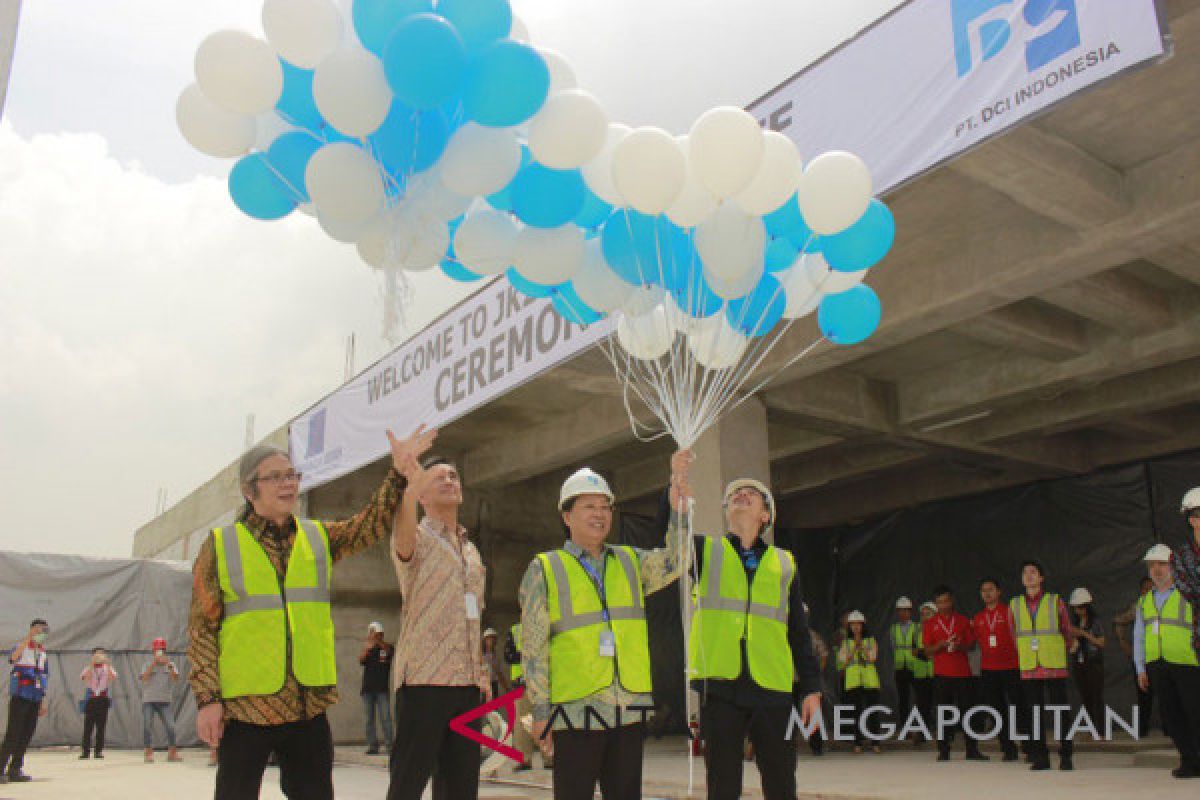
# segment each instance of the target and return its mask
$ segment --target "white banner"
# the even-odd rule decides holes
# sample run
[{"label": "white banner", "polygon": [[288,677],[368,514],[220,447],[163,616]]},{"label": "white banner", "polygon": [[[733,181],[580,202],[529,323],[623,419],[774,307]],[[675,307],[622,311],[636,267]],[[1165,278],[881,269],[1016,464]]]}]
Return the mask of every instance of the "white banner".
[{"label": "white banner", "polygon": [[295,420],[288,431],[293,462],[304,474],[302,489],[307,490],[347,474],[385,455],[389,449],[385,431],[390,428],[397,436],[406,436],[421,423],[440,428],[574,355],[611,334],[611,322],[607,319],[586,327],[566,322],[554,309],[549,300],[535,300],[518,293],[503,277],[485,286],[394,351]]},{"label": "white banner", "polygon": [[0,116],[2,118],[10,75],[12,61],[14,53],[20,7],[20,0],[0,0]]},{"label": "white banner", "polygon": [[795,141],[805,159],[831,149],[848,150],[861,156],[871,169],[877,193],[888,190],[1083,89],[1127,69],[1164,55],[1164,42],[1155,0],[913,0],[849,43],[748,106],[766,127],[784,132]]}]

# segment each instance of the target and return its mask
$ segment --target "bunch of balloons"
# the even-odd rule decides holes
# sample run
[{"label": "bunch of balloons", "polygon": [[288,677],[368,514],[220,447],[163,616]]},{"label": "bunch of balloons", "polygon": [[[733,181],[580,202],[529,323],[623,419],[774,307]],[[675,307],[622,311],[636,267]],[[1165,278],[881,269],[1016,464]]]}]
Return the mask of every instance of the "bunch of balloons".
[{"label": "bunch of balloons", "polygon": [[353,0],[345,13],[331,0],[264,0],[262,15],[266,41],[238,31],[217,31],[202,42],[195,56],[195,82],[178,98],[177,121],[187,141],[205,154],[238,159],[229,174],[229,191],[237,207],[255,219],[276,220],[298,209],[314,215],[329,237],[354,245],[367,265],[392,271],[440,268],[455,280],[470,281],[504,273],[515,288],[532,297],[549,297],[563,317],[584,325],[615,314],[618,342],[631,357],[646,361],[665,357],[681,336],[698,365],[726,369],[782,320],[798,319],[816,310],[824,337],[841,345],[866,339],[880,322],[880,301],[861,279],[889,251],[896,231],[890,211],[873,196],[871,176],[861,160],[846,152],[825,152],[805,164],[791,141],[735,107],[718,107],[700,116],[686,136],[611,122],[597,98],[576,86],[570,64],[557,53],[532,46],[506,0]]}]

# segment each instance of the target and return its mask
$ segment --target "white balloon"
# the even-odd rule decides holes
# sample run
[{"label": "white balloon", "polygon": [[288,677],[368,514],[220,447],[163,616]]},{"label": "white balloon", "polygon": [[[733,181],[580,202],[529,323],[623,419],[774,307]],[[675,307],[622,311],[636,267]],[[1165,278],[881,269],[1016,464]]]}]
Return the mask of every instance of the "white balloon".
[{"label": "white balloon", "polygon": [[502,272],[512,265],[518,233],[517,225],[508,213],[489,208],[482,208],[467,215],[457,229],[454,239],[455,255],[465,268],[480,275],[494,275]]},{"label": "white balloon", "polygon": [[255,116],[255,132],[254,149],[265,152],[279,136],[298,129],[273,111],[268,111]]},{"label": "white balloon", "polygon": [[581,89],[571,89],[550,96],[532,121],[528,139],[529,148],[534,159],[548,167],[561,170],[578,168],[598,154],[605,144],[608,126],[607,114],[593,95]]},{"label": "white balloon", "polygon": [[749,345],[749,338],[729,325],[725,314],[718,314],[701,321],[692,329],[688,336],[688,346],[697,362],[702,366],[714,370],[724,369],[735,366],[739,361]]},{"label": "white balloon", "polygon": [[764,136],[756,119],[742,109],[730,106],[712,108],[700,116],[689,131],[689,161],[703,184],[719,199],[731,197],[748,187],[760,168],[764,150]]},{"label": "white balloon", "polygon": [[622,205],[622,199],[613,182],[612,167],[613,150],[633,131],[630,127],[619,123],[612,123],[608,127],[604,144],[596,156],[583,165],[582,172],[585,183],[595,195],[610,205],[618,206]]},{"label": "white balloon", "polygon": [[662,214],[680,194],[686,179],[687,162],[675,139],[668,132],[652,127],[643,127],[633,131],[614,148],[612,159],[612,174],[614,186],[625,204],[645,214]]},{"label": "white balloon", "polygon": [[865,164],[854,154],[842,151],[832,151],[821,154],[807,164],[797,187],[799,207],[809,227],[818,234],[832,234],[843,230],[855,222],[865,213],[873,192],[871,175]]},{"label": "white balloon", "polygon": [[823,292],[814,283],[806,264],[803,259],[799,259],[783,276],[781,281],[786,295],[786,304],[784,317],[788,319],[800,319],[815,310],[824,296]]},{"label": "white balloon", "polygon": [[645,314],[657,306],[664,304],[665,292],[659,285],[645,285],[635,288],[620,309],[625,314],[631,316],[637,316]]},{"label": "white balloon", "polygon": [[[689,160],[687,173],[684,185],[679,195],[666,211],[666,215],[672,222],[681,227],[693,227],[709,217],[717,209],[718,201],[700,181]],[[686,158],[688,152],[688,137],[680,136],[675,138]]]},{"label": "white balloon", "polygon": [[549,229],[527,226],[518,234],[513,255],[513,266],[521,276],[532,282],[544,285],[556,285],[571,280],[584,264],[584,232],[572,223],[558,227]]},{"label": "white balloon", "polygon": [[574,70],[569,61],[560,53],[551,48],[536,48],[546,64],[550,77],[548,96],[577,87],[577,81]]},{"label": "white balloon", "polygon": [[328,55],[336,49],[342,38],[342,19],[339,10],[330,0],[264,0],[262,12],[262,24],[268,40],[281,57],[293,65],[311,70]]},{"label": "white balloon", "polygon": [[240,31],[224,30],[212,34],[202,41],[196,52],[194,65],[197,85],[210,100],[229,111],[241,114],[255,114],[272,109],[280,98],[283,86],[282,67],[274,51],[267,42]]},{"label": "white balloon", "polygon": [[316,107],[328,122],[341,133],[354,137],[364,137],[376,131],[387,117],[393,96],[385,76],[381,62],[371,53],[357,46],[348,46],[331,53],[316,68],[313,75],[312,92]]},{"label": "white balloon", "polygon": [[511,130],[486,127],[469,122],[453,134],[438,164],[445,186],[459,195],[468,196],[486,196],[501,190],[510,183],[520,168],[521,160],[521,145]]},{"label": "white balloon", "polygon": [[461,195],[449,189],[441,180],[440,170],[435,168],[413,177],[408,184],[402,205],[407,209],[447,222],[464,214],[471,205],[473,198]]},{"label": "white balloon", "polygon": [[844,272],[832,270],[822,255],[818,253],[802,255],[800,260],[810,282],[824,294],[837,294],[845,291],[862,282],[869,270],[863,270],[856,272]]},{"label": "white balloon", "polygon": [[773,131],[763,133],[764,149],[759,169],[748,186],[736,195],[735,199],[749,214],[763,216],[779,208],[796,191],[802,171],[801,160],[794,143],[786,135]]},{"label": "white balloon", "polygon": [[388,242],[390,234],[390,215],[395,211],[392,209],[382,210],[364,224],[356,244],[357,252],[365,263],[374,268],[383,268],[386,263]]},{"label": "white balloon", "polygon": [[[725,202],[706,220],[697,226],[694,239],[697,251],[704,265],[704,272],[715,293],[726,299],[742,296],[756,284],[763,271],[763,262],[767,236],[765,226],[761,218],[749,215],[735,203]],[[748,281],[749,287],[741,291]]]},{"label": "white balloon", "polygon": [[357,220],[349,221],[317,213],[318,224],[326,234],[336,241],[351,244],[357,243],[363,235],[371,220]]},{"label": "white balloon", "polygon": [[574,289],[587,306],[599,312],[612,312],[621,307],[634,291],[634,287],[618,276],[605,261],[599,238],[593,238],[585,242],[585,253],[582,267],[572,280]]},{"label": "white balloon", "polygon": [[632,357],[644,360],[655,360],[665,355],[671,348],[675,335],[668,322],[665,310],[661,304],[643,314],[632,316],[623,312],[619,319],[616,332],[618,344]]},{"label": "white balloon", "polygon": [[351,143],[337,142],[323,145],[310,159],[305,172],[305,184],[320,216],[325,216],[349,222],[366,221],[383,207],[385,198],[383,185],[376,163],[366,152]]},{"label": "white balloon", "polygon": [[176,122],[183,136],[196,150],[211,156],[227,158],[240,156],[248,152],[255,143],[256,127],[254,116],[233,113],[215,104],[204,95],[196,84],[192,84],[183,90],[176,103]]},{"label": "white balloon", "polygon": [[426,270],[440,263],[444,258],[449,245],[449,229],[443,222],[401,207],[397,206],[381,212],[363,225],[357,244],[358,251],[363,260],[371,266],[378,268],[400,268],[416,271]]}]

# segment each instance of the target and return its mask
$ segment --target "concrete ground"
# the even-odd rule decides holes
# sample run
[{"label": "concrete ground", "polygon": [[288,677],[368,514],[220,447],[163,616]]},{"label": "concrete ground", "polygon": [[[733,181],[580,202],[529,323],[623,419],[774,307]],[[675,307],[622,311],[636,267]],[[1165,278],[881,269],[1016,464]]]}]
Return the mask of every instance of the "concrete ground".
[{"label": "concrete ground", "polygon": [[[968,796],[973,800],[1024,797],[1089,800],[1123,800],[1136,795],[1153,796],[1154,800],[1195,799],[1200,791],[1200,781],[1178,781],[1168,774],[1175,761],[1166,750],[1113,747],[1103,751],[1088,749],[1076,755],[1076,771],[1031,773],[1025,765],[993,762],[980,764],[962,761],[961,745],[950,763],[935,763],[932,749],[892,748],[879,755],[835,752],[817,760],[804,752],[798,767],[800,797],[828,800],[883,798],[890,800],[940,800]],[[206,753],[199,750],[186,751],[184,764],[142,763],[141,751],[109,751],[104,761],[80,761],[75,750],[49,749],[29,753],[26,770],[35,777],[34,783],[0,786],[0,800],[15,798],[122,800],[165,796],[171,800],[199,800],[212,796],[215,770],[206,766]],[[334,778],[338,800],[379,800],[385,796],[388,778],[384,758],[363,756],[358,748],[339,749]],[[648,742],[644,776],[644,796],[649,800],[687,797],[687,760],[680,741]],[[501,778],[484,782],[479,796],[492,800],[549,797],[550,773],[540,768],[513,775],[505,768]],[[263,800],[282,800],[276,769],[268,769],[262,794]],[[757,769],[747,764],[745,797],[760,797]],[[693,797],[703,797],[703,765],[697,759]]]}]

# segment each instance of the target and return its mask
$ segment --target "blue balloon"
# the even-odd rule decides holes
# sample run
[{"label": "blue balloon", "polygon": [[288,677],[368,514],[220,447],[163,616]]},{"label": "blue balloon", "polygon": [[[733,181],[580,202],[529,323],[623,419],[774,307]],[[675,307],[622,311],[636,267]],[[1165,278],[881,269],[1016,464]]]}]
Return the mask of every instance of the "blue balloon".
[{"label": "blue balloon", "polygon": [[453,26],[440,16],[428,13],[419,13],[404,20],[392,32],[383,54],[383,64],[386,77],[397,98],[403,103],[420,110],[433,109],[447,102],[461,90],[467,63],[467,54],[462,40]]},{"label": "blue balloon", "polygon": [[307,131],[295,131],[281,135],[269,146],[266,155],[268,161],[299,202],[309,202],[309,197],[305,182],[305,171],[312,155],[324,145],[323,141]]},{"label": "blue balloon", "polygon": [[439,0],[437,12],[455,26],[469,50],[477,50],[493,41],[507,37],[510,32],[512,24],[512,13],[508,0]]},{"label": "blue balloon", "polygon": [[792,266],[799,254],[797,247],[785,237],[771,240],[766,249],[764,263],[767,272],[777,272],[785,270]]},{"label": "blue balloon", "polygon": [[859,284],[844,292],[826,296],[821,300],[818,312],[818,323],[822,333],[830,342],[840,345],[853,345],[865,340],[874,333],[880,323],[882,311],[879,298],[871,288],[864,284]]},{"label": "blue balloon", "polygon": [[661,268],[658,255],[660,251],[656,218],[628,209],[622,209],[615,212],[603,226],[601,238],[605,259],[617,275],[627,282],[636,286],[660,283]]},{"label": "blue balloon", "polygon": [[581,325],[589,325],[600,320],[603,315],[591,308],[582,300],[574,289],[571,283],[567,282],[555,288],[552,298],[552,303],[554,307],[563,318],[570,322]]},{"label": "blue balloon", "polygon": [[581,172],[577,170],[555,170],[534,162],[519,171],[511,185],[512,209],[519,219],[531,226],[545,228],[559,227],[569,222],[578,215],[583,206],[586,189]]},{"label": "blue balloon", "polygon": [[275,106],[276,110],[284,120],[296,126],[319,132],[326,123],[316,107],[312,92],[313,71],[295,67],[280,58],[283,74],[283,86],[281,95]]},{"label": "blue balloon", "polygon": [[462,89],[465,116],[483,126],[506,127],[518,125],[533,116],[543,105],[549,90],[550,76],[544,60],[532,47],[509,39],[502,39],[485,46],[472,61],[466,73]]},{"label": "blue balloon", "polygon": [[794,194],[778,208],[764,216],[763,220],[770,235],[776,238],[784,237],[794,230],[807,227],[800,211],[796,194]]},{"label": "blue balloon", "polygon": [[287,184],[275,173],[264,154],[255,153],[243,157],[234,166],[229,175],[228,184],[230,194],[237,207],[250,217],[266,220],[281,219],[297,207],[297,197],[288,188]]},{"label": "blue balloon", "polygon": [[379,129],[368,137],[376,157],[392,175],[406,176],[426,170],[436,162],[445,149],[450,133],[448,123],[440,110],[417,111],[399,102],[393,102],[388,115]]},{"label": "blue balloon", "polygon": [[368,50],[382,57],[391,34],[400,23],[414,14],[433,12],[433,0],[354,0],[351,14],[354,28],[362,45]]},{"label": "blue balloon", "polygon": [[671,290],[671,294],[675,302],[682,311],[695,318],[702,318],[709,317],[721,310],[725,303],[724,299],[714,293],[703,276],[701,269],[698,265],[697,270],[683,286]]},{"label": "blue balloon", "polygon": [[473,282],[481,279],[483,277],[463,267],[459,262],[448,259],[441,263],[440,267],[444,274],[456,281],[463,282]]},{"label": "blue balloon", "polygon": [[585,195],[583,204],[581,209],[574,219],[575,224],[584,229],[589,230],[597,228],[601,225],[612,215],[613,207],[585,188]]},{"label": "blue balloon", "polygon": [[727,311],[727,319],[735,329],[749,336],[764,336],[781,319],[786,308],[786,295],[782,286],[774,276],[767,273],[747,296],[730,301]]},{"label": "blue balloon", "polygon": [[872,267],[884,258],[893,244],[896,230],[894,218],[887,206],[873,198],[863,216],[849,227],[839,233],[823,237],[823,254],[831,269],[843,272],[857,272]]},{"label": "blue balloon", "polygon": [[523,278],[514,268],[510,267],[505,272],[506,277],[510,284],[518,291],[527,296],[535,298],[543,298],[550,297],[553,293],[556,287],[549,285],[538,284]]}]

